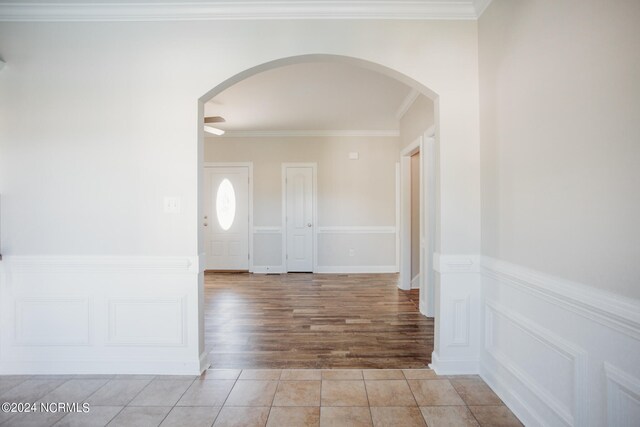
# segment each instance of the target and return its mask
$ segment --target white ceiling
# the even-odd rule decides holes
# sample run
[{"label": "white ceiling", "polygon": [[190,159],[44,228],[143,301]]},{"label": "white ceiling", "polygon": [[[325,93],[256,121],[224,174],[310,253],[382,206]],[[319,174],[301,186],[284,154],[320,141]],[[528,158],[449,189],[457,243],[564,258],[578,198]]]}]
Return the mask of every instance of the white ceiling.
[{"label": "white ceiling", "polygon": [[228,131],[334,130],[397,130],[399,123],[396,114],[411,90],[407,85],[377,72],[348,64],[328,62],[315,62],[285,66],[260,73],[250,77],[225,90],[205,105],[205,116],[223,116],[227,122],[215,126]]}]

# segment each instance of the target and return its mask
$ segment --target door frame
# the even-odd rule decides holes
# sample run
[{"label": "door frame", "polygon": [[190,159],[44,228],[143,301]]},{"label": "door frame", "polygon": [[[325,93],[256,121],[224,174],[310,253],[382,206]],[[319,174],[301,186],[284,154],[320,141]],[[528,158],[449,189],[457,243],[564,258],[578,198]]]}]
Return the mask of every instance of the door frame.
[{"label": "door frame", "polygon": [[[419,278],[420,300],[419,309],[425,315],[432,318],[435,314],[435,278],[433,266],[433,255],[435,251],[435,157],[435,146],[434,131],[433,126],[402,150],[400,154],[400,263],[400,279],[398,287],[404,290],[410,290],[412,281],[411,270],[411,156],[420,152],[420,175],[419,180],[421,187],[419,194],[420,230],[419,259],[420,269]],[[424,217],[428,212],[428,225]]]},{"label": "door frame", "polygon": [[[203,162],[203,172],[206,172],[206,169],[219,168],[225,168],[244,167],[248,168],[248,213],[249,217],[248,232],[249,272],[253,274],[254,270],[253,237],[254,236],[253,213],[253,162]],[[205,184],[205,192],[207,189],[208,184]]]},{"label": "door frame", "polygon": [[282,201],[281,212],[282,244],[282,269],[283,273],[288,273],[287,260],[287,233],[286,210],[286,172],[289,167],[312,167],[312,192],[313,190],[312,199],[313,206],[312,219],[313,223],[312,238],[312,272],[316,273],[318,269],[317,253],[318,241],[318,214],[317,171],[317,162],[297,163],[299,162],[289,163],[288,162],[281,165],[281,184],[282,192],[281,197]]}]

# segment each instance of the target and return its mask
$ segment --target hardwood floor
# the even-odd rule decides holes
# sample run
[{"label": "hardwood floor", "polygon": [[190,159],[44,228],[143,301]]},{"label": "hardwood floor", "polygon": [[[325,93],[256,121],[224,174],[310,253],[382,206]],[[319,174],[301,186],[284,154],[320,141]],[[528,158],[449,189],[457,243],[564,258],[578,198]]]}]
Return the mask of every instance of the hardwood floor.
[{"label": "hardwood floor", "polygon": [[430,362],[433,345],[434,321],[418,312],[416,291],[404,292],[397,288],[398,274],[320,275],[295,273],[284,275],[254,275],[246,273],[206,273],[205,278],[205,340],[212,368],[425,368]]}]

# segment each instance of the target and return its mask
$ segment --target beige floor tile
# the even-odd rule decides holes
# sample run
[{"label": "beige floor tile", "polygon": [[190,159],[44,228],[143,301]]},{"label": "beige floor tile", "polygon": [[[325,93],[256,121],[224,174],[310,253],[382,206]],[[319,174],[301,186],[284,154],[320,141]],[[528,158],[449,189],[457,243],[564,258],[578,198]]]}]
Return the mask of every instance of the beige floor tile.
[{"label": "beige floor tile", "polygon": [[41,398],[67,381],[63,379],[47,379],[35,378],[33,379],[28,379],[6,391],[0,396],[0,402],[34,402]]},{"label": "beige floor tile", "polygon": [[150,380],[132,380],[114,379],[108,381],[106,384],[89,397],[87,398],[87,402],[91,404],[91,406],[125,406],[145,387],[150,383]]},{"label": "beige floor tile", "polygon": [[224,406],[271,406],[279,382],[275,381],[251,380],[238,380],[232,390]]},{"label": "beige floor tile", "polygon": [[65,414],[58,412],[54,413],[48,412],[31,412],[29,413],[19,413],[10,419],[6,425],[8,427],[35,427],[50,426],[54,424],[65,416]]},{"label": "beige floor tile", "polygon": [[522,423],[518,419],[506,406],[491,406],[488,405],[484,406],[470,406],[469,408],[481,426],[486,427],[490,426],[493,427],[522,427]]},{"label": "beige floor tile", "polygon": [[318,369],[286,369],[281,372],[280,380],[321,380],[322,377],[321,374],[322,371]]},{"label": "beige floor tile", "polygon": [[220,407],[174,407],[161,424],[161,427],[210,427],[213,423],[220,410]]},{"label": "beige floor tile", "polygon": [[13,388],[22,383],[27,379],[25,378],[7,378],[3,376],[0,376],[0,395],[1,395],[6,392]]},{"label": "beige floor tile", "polygon": [[407,380],[418,379],[436,379],[441,378],[431,369],[404,369],[403,371],[404,375]]},{"label": "beige floor tile", "polygon": [[171,407],[126,407],[109,423],[109,427],[157,427],[171,410]]},{"label": "beige floor tile", "polygon": [[317,427],[320,423],[320,407],[272,407],[268,418],[267,427]]},{"label": "beige floor tile", "polygon": [[269,415],[270,409],[269,407],[223,407],[215,421],[214,427],[261,427],[265,426]]},{"label": "beige floor tile", "polygon": [[296,406],[300,407],[305,406],[320,406],[320,399],[321,381],[280,381],[278,385],[273,404],[273,406]]},{"label": "beige floor tile", "polygon": [[63,417],[54,427],[101,427],[106,425],[124,408],[120,406],[93,406],[88,413],[70,413]]},{"label": "beige floor tile", "polygon": [[450,383],[449,380],[408,380],[409,385],[419,406],[452,405],[464,405],[464,402]]},{"label": "beige floor tile", "polygon": [[404,380],[405,378],[401,370],[391,369],[367,369],[363,371],[363,375],[365,380]]},{"label": "beige floor tile", "polygon": [[426,427],[425,421],[419,408],[417,407],[370,407],[374,427]]},{"label": "beige floor tile", "polygon": [[241,369],[207,369],[200,377],[200,379],[204,379],[208,380],[217,379],[234,380],[238,378],[241,372]]},{"label": "beige floor tile", "polygon": [[246,369],[242,371],[239,377],[240,380],[279,380],[281,373],[281,369]]},{"label": "beige floor tile", "polygon": [[40,399],[39,402],[57,403],[58,402],[83,402],[90,396],[106,384],[110,380],[104,379],[73,379],[66,382]]},{"label": "beige floor tile", "polygon": [[387,406],[417,406],[416,402],[406,380],[366,380],[365,382],[369,405],[378,407]]},{"label": "beige floor tile", "polygon": [[178,401],[177,406],[209,406],[222,407],[235,383],[234,380],[196,380],[192,384]]},{"label": "beige floor tile", "polygon": [[365,427],[373,425],[369,408],[365,407],[322,407],[320,410],[320,427]]},{"label": "beige floor tile", "polygon": [[148,380],[150,381],[155,379],[157,375],[137,374],[122,374],[120,375],[115,375],[113,379],[131,380]]},{"label": "beige floor tile", "polygon": [[129,405],[134,406],[174,406],[193,382],[193,380],[159,380],[157,379],[152,381],[131,401]]},{"label": "beige floor tile", "polygon": [[502,402],[496,394],[480,379],[451,379],[450,382],[467,405],[502,405]]},{"label": "beige floor tile", "polygon": [[362,380],[363,378],[362,370],[356,369],[327,369],[322,371],[322,380]]},{"label": "beige floor tile", "polygon": [[420,408],[426,422],[429,427],[469,427],[478,426],[477,422],[470,411],[466,406],[428,406]]},{"label": "beige floor tile", "polygon": [[322,381],[321,400],[321,406],[368,406],[368,401],[364,381],[360,380],[348,380],[344,381],[331,380]]}]

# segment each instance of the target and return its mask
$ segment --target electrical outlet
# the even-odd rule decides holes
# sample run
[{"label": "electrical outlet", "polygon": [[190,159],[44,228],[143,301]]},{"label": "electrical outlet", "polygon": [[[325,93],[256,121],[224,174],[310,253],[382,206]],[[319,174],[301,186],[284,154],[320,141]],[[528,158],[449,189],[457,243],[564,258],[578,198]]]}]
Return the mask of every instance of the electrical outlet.
[{"label": "electrical outlet", "polygon": [[355,255],[355,250],[352,248],[350,248],[349,251],[349,256],[352,257]]}]

